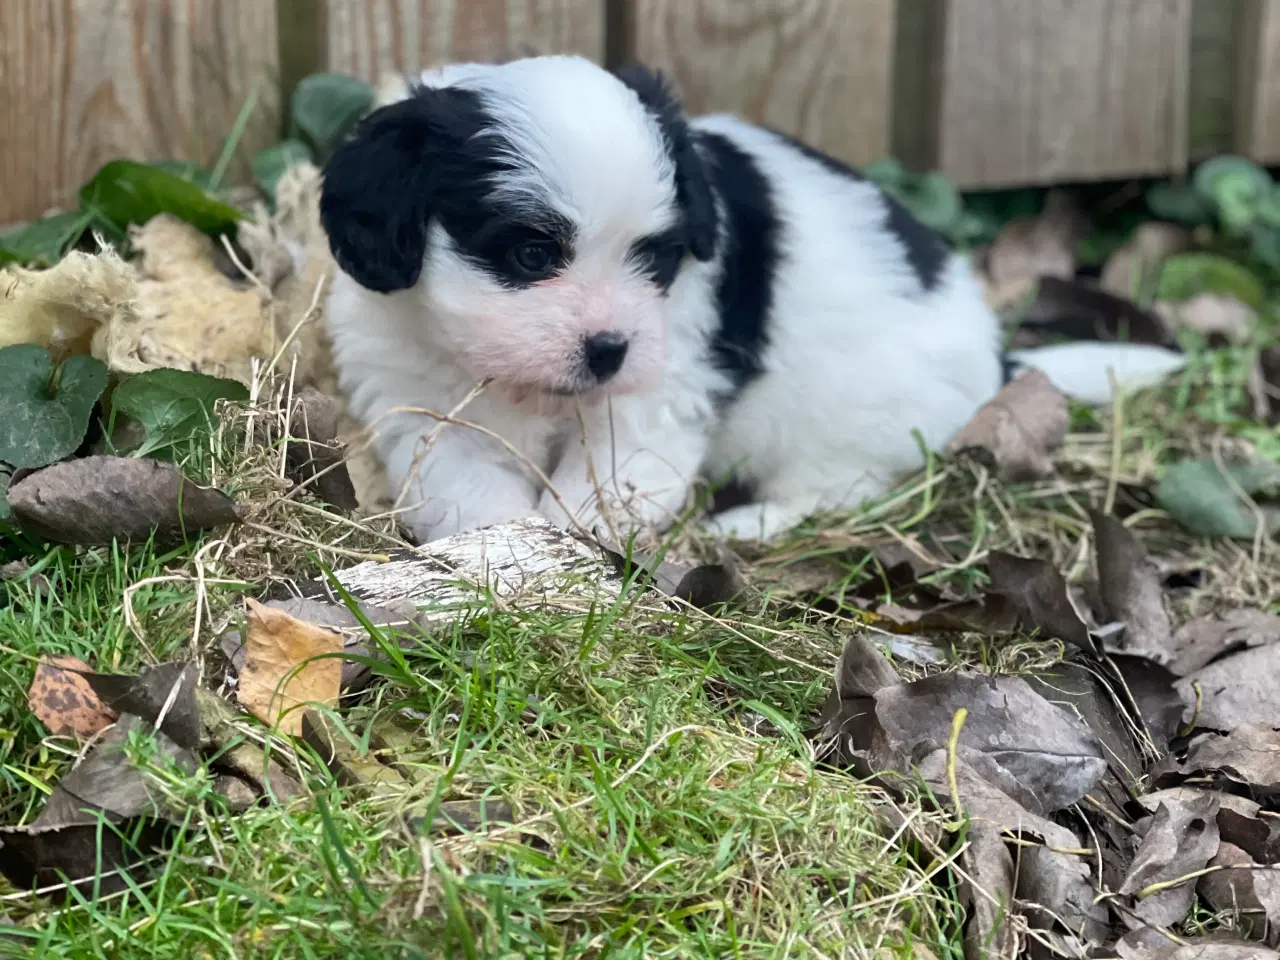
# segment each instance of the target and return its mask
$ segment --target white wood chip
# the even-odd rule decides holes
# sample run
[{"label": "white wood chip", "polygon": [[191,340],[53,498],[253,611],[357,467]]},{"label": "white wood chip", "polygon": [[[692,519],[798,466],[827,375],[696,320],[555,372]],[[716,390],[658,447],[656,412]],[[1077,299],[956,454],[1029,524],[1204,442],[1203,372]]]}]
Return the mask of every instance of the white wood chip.
[{"label": "white wood chip", "polygon": [[600,551],[541,518],[528,518],[461,534],[422,546],[420,556],[383,563],[366,562],[336,573],[337,579],[356,597],[375,606],[407,601],[423,610],[419,622],[449,620],[459,608],[474,605],[486,586],[508,607],[534,608],[556,597],[598,598],[607,602],[618,598],[622,581]]}]

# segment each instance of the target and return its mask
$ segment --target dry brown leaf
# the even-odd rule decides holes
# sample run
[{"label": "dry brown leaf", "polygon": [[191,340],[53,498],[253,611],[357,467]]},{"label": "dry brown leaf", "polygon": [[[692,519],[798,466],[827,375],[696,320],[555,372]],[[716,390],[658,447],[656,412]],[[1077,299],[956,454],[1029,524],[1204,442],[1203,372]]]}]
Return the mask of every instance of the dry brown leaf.
[{"label": "dry brown leaf", "polygon": [[1173,659],[1169,666],[1171,671],[1178,676],[1184,676],[1200,669],[1216,659],[1239,650],[1280,642],[1280,616],[1257,610],[1245,610],[1232,611],[1221,619],[1200,618],[1183,624],[1174,634],[1171,651]]},{"label": "dry brown leaf", "polygon": [[1173,627],[1166,608],[1159,576],[1147,557],[1145,549],[1135,535],[1121,522],[1113,517],[1089,510],[1095,536],[1095,549],[1100,593],[1108,616],[1113,620],[1123,622],[1125,627],[1121,649],[1124,653],[1144,657],[1166,668],[1172,661]]},{"label": "dry brown leaf", "polygon": [[339,439],[339,409],[336,401],[308,385],[298,392],[290,416],[290,435],[286,448],[286,470],[291,480],[300,485],[306,485],[325,502],[344,512],[354,511],[360,505],[345,460],[347,451]]},{"label": "dry brown leaf", "polygon": [[1280,676],[1280,644],[1271,644],[1250,649],[1216,661],[1180,680],[1176,686],[1185,703],[1198,703],[1194,722],[1201,730],[1232,731],[1244,725],[1274,723],[1280,715],[1280,684],[1275,679]]},{"label": "dry brown leaf", "polygon": [[1220,931],[1205,937],[1178,937],[1174,939],[1161,932],[1146,927],[1127,934],[1115,947],[1120,960],[1275,960],[1275,951],[1264,946],[1235,939],[1228,933]]},{"label": "dry brown leaf", "polygon": [[68,656],[56,656],[41,659],[28,692],[28,707],[54,736],[73,734],[82,740],[90,738],[114,723],[118,715],[102,702],[79,671],[90,673],[92,668],[77,658]]},{"label": "dry brown leaf", "polygon": [[1126,922],[1165,928],[1181,923],[1188,915],[1194,902],[1196,873],[1204,868],[1218,851],[1220,838],[1217,823],[1220,800],[1218,793],[1203,791],[1166,796],[1162,799],[1147,829],[1142,843],[1118,892],[1135,897],[1132,916],[1126,915]]},{"label": "dry brown leaf", "polygon": [[944,452],[952,456],[966,449],[983,448],[992,455],[1001,476],[1011,482],[1040,478],[1051,474],[1054,468],[1051,453],[1062,445],[1069,422],[1068,406],[1065,396],[1041,370],[1031,368],[1009,383],[976,413],[972,420],[946,444]]},{"label": "dry brown leaf", "polygon": [[[1093,880],[1088,860],[1078,855],[1063,853],[1045,846],[1019,847],[1016,893],[1029,924],[1037,929],[1052,930],[1059,924],[1077,938],[1091,945],[1100,944],[1108,935],[1107,908],[1097,901],[1098,887]],[[1083,956],[1082,951],[1068,955]]]},{"label": "dry brown leaf", "polygon": [[1103,290],[1128,299],[1134,298],[1154,271],[1165,258],[1190,249],[1192,242],[1191,233],[1172,223],[1152,222],[1138,226],[1128,242],[1113,252],[1104,266],[1100,284]]},{"label": "dry brown leaf", "polygon": [[1049,194],[1044,210],[1037,216],[1012,220],[1000,231],[987,255],[987,273],[993,286],[1001,287],[1019,278],[1036,278],[1047,276],[1071,278],[1076,272],[1076,248],[1083,224],[1082,219],[1068,195],[1056,191]]},{"label": "dry brown leaf", "polygon": [[1181,728],[1187,701],[1176,687],[1177,677],[1166,668],[1145,657],[1114,652],[1110,652],[1108,658],[1119,673],[1126,691],[1125,700],[1132,698],[1143,723],[1160,750],[1166,747]]},{"label": "dry brown leaf", "polygon": [[1209,292],[1199,294],[1183,302],[1156,301],[1152,306],[1153,312],[1173,331],[1183,329],[1197,333],[1208,339],[1221,339],[1236,345],[1247,342],[1258,322],[1258,315],[1253,309],[1232,296]]},{"label": "dry brown leaf", "polygon": [[[137,717],[124,713],[54,788],[36,819],[21,826],[0,828],[0,872],[18,889],[48,888],[53,902],[61,904],[70,896],[64,884],[70,881],[87,897],[105,896],[130,887],[119,871],[129,869],[137,880],[146,879],[150,867],[144,854],[162,848],[166,833],[159,821],[181,822],[182,816],[170,797],[156,788],[155,779],[134,764],[126,745],[131,737],[151,728]],[[192,753],[177,746],[162,733],[153,732],[159,755],[172,761],[189,777],[200,766]],[[120,828],[104,830],[104,821]]]},{"label": "dry brown leaf", "polygon": [[1013,606],[1024,629],[1042,631],[1045,635],[1059,639],[1095,656],[1099,654],[1087,626],[1072,603],[1067,583],[1059,571],[1047,561],[1021,557],[1001,551],[993,551],[988,558],[988,567],[991,578],[990,592],[1004,596]]},{"label": "dry brown leaf", "polygon": [[1274,722],[1259,724],[1243,724],[1225,735],[1207,734],[1193,741],[1184,760],[1176,766],[1176,774],[1162,775],[1162,781],[1171,780],[1176,776],[1197,778],[1214,777],[1246,788],[1251,796],[1261,799],[1280,797],[1280,731]]},{"label": "dry brown leaf", "polygon": [[966,870],[959,884],[961,897],[968,900],[970,917],[965,929],[965,957],[974,960],[1014,960],[1018,955],[1018,937],[1016,924],[1012,920],[1014,904],[1015,864],[998,828],[986,823],[973,823],[968,834],[968,845],[961,858]]},{"label": "dry brown leaf", "polygon": [[1239,913],[1238,929],[1244,934],[1260,940],[1268,929],[1280,927],[1280,871],[1261,869],[1247,852],[1232,844],[1223,841],[1217,854],[1210,862],[1210,867],[1222,868],[1200,878],[1197,888],[1200,895],[1215,912],[1228,914]]},{"label": "dry brown leaf", "polygon": [[162,542],[179,541],[202,530],[233,523],[239,519],[234,501],[217,489],[200,487],[185,478],[175,465],[150,459],[107,456],[93,456],[60,462],[30,474],[10,486],[7,494],[14,517],[29,531],[52,542],[85,545],[107,545],[113,541],[144,540],[153,535]]},{"label": "dry brown leaf", "polygon": [[267,607],[251,598],[246,598],[245,662],[239,676],[236,698],[244,707],[265,722],[295,736],[302,734],[303,704],[337,705],[341,685],[342,659],[333,655],[343,652],[344,640],[340,632],[292,617],[283,611]]},{"label": "dry brown leaf", "polygon": [[[289,597],[283,599],[269,600],[264,605],[316,626],[337,630],[343,635],[345,654],[342,669],[342,691],[347,694],[362,689],[372,680],[372,667],[367,661],[381,655],[375,644],[371,650],[370,638],[361,621],[344,604],[303,597]],[[419,611],[412,603],[389,601],[384,605],[361,604],[361,612],[369,624],[376,628],[391,631],[405,631],[414,629]],[[243,669],[246,655],[246,644],[239,628],[231,625],[220,637],[220,646],[236,673]]]}]

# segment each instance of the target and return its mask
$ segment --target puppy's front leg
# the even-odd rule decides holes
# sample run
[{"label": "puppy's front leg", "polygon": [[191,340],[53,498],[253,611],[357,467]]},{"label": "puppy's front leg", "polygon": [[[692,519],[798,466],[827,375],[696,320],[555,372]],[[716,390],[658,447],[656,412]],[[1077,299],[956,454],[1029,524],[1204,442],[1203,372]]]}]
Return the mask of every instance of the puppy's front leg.
[{"label": "puppy's front leg", "polygon": [[[683,417],[646,399],[627,397],[581,409],[579,421],[566,440],[559,463],[549,479],[565,505],[588,531],[597,525],[625,537],[629,533],[649,526],[666,527],[676,519],[684,506],[708,446],[707,425],[694,417]],[[565,511],[549,490],[542,493],[539,512],[557,524],[571,526]]]},{"label": "puppy's front leg", "polygon": [[432,447],[423,454],[425,431],[409,431],[388,439],[383,447],[391,495],[405,512],[399,516],[419,544],[462,532],[535,515],[538,489],[535,480],[507,452],[487,438],[451,425],[439,433]]}]

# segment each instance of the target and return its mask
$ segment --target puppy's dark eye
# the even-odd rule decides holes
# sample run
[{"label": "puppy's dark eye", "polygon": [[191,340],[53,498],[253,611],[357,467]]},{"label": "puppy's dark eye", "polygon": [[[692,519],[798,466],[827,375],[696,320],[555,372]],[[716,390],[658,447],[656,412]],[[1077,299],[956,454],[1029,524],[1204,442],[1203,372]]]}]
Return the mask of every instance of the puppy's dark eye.
[{"label": "puppy's dark eye", "polygon": [[510,256],[513,265],[522,273],[531,279],[544,278],[550,274],[560,259],[561,251],[559,244],[550,240],[534,240],[520,243],[511,249]]},{"label": "puppy's dark eye", "polygon": [[664,234],[640,240],[632,249],[631,258],[643,271],[651,279],[664,291],[668,290],[674,282],[687,249],[682,239],[678,239],[669,234]]}]

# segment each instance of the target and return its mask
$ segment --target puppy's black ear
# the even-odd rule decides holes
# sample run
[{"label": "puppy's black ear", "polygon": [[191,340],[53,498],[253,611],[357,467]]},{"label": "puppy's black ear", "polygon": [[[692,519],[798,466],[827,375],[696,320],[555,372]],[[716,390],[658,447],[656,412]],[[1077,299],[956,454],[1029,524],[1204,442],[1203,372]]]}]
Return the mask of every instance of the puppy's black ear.
[{"label": "puppy's black ear", "polygon": [[714,256],[717,237],[717,213],[706,164],[697,150],[682,107],[663,75],[642,65],[636,64],[619,69],[616,74],[623,83],[636,93],[641,102],[656,120],[666,142],[667,150],[675,165],[677,197],[683,212],[689,248],[698,260],[707,261]]},{"label": "puppy's black ear", "polygon": [[320,201],[321,220],[337,264],[364,287],[384,293],[410,288],[418,281],[423,265],[427,240],[427,221],[430,213],[431,167],[443,144],[437,99],[443,91],[416,90],[408,99],[379,108],[363,119],[352,135],[335,152],[325,168]]}]

